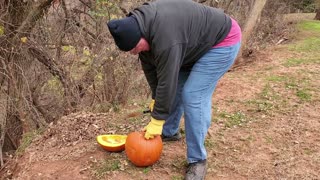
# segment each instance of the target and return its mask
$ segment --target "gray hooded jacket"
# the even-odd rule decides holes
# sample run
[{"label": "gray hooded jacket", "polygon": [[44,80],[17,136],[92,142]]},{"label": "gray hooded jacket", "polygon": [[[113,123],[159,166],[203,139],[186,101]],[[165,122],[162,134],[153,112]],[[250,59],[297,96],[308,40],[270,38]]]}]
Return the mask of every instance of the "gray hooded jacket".
[{"label": "gray hooded jacket", "polygon": [[133,10],[130,14],[135,16],[138,22],[142,35],[148,42],[150,46],[150,51],[140,53],[139,55],[144,73],[152,91],[152,96],[155,100],[155,104],[154,109],[151,115],[156,119],[161,120],[166,120],[171,112],[177,89],[179,71],[186,70],[190,70],[194,64],[198,60],[215,45],[222,41],[227,35],[231,28],[231,19],[220,10],[213,8],[188,0],[160,0],[153,2],[144,4],[140,7]]}]

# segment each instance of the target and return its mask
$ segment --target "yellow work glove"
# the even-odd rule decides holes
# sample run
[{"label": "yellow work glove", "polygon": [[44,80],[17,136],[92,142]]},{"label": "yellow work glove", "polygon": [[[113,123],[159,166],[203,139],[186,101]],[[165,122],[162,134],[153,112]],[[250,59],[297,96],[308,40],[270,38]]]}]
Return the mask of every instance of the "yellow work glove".
[{"label": "yellow work glove", "polygon": [[147,131],[145,133],[145,139],[148,139],[152,138],[151,139],[155,137],[157,135],[161,135],[162,133],[163,126],[165,122],[164,120],[157,120],[153,118],[151,118],[151,120],[147,126],[145,127],[144,127],[143,131]]},{"label": "yellow work glove", "polygon": [[155,101],[155,99],[152,99],[149,105],[149,108],[152,113],[154,107]]}]

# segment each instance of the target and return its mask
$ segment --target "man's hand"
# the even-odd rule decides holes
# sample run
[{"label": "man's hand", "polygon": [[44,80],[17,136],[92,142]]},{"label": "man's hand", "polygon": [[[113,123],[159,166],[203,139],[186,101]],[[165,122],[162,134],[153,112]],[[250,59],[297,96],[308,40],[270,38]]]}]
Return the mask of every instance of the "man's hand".
[{"label": "man's hand", "polygon": [[152,99],[149,105],[149,109],[151,110],[152,113],[154,107],[155,101],[155,99]]},{"label": "man's hand", "polygon": [[146,131],[145,134],[145,139],[150,139],[151,137],[151,139],[155,137],[157,135],[161,135],[162,133],[163,126],[165,122],[164,120],[157,120],[153,118],[151,118],[151,120],[147,126],[143,128],[145,129],[142,130]]}]

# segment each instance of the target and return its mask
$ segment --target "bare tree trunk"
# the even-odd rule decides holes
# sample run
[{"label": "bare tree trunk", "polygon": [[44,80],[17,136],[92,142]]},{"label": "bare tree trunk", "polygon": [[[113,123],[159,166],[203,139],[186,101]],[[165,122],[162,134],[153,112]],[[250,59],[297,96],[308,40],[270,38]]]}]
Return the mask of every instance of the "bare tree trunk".
[{"label": "bare tree trunk", "polygon": [[249,38],[253,32],[255,26],[259,20],[260,16],[267,1],[268,0],[256,0],[251,11],[247,21],[242,31],[242,44],[241,49],[238,56],[239,57],[236,62],[237,65],[241,60],[238,59],[242,57],[242,50],[245,49],[246,45],[248,42]]},{"label": "bare tree trunk", "polygon": [[5,95],[1,90],[0,93],[0,167],[3,167],[4,163],[3,158],[3,153],[2,151],[4,143],[6,131],[6,109],[7,103]]},{"label": "bare tree trunk", "polygon": [[320,8],[316,10],[316,15],[314,19],[316,20],[320,20]]},{"label": "bare tree trunk", "polygon": [[315,0],[314,4],[315,2],[316,14],[316,15],[314,19],[316,20],[320,20],[320,0]]}]

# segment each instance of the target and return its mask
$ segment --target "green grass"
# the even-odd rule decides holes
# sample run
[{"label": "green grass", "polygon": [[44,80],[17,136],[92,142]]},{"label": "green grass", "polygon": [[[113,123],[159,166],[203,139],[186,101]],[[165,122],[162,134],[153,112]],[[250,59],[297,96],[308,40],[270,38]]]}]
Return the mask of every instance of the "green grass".
[{"label": "green grass", "polygon": [[120,161],[117,159],[110,159],[106,160],[101,163],[96,167],[95,171],[95,175],[97,178],[101,178],[102,177],[109,172],[119,170],[120,168]]},{"label": "green grass", "polygon": [[297,89],[299,86],[296,82],[292,81],[288,81],[290,82],[285,82],[285,88],[288,89]]},{"label": "green grass", "polygon": [[265,139],[267,143],[272,144],[273,142],[273,141],[272,137],[266,136]]},{"label": "green grass", "polygon": [[271,71],[275,69],[277,69],[273,66],[268,66],[263,69],[266,71]]},{"label": "green grass", "polygon": [[240,140],[246,142],[252,142],[256,140],[254,136],[250,135],[246,137],[240,137]]},{"label": "green grass", "polygon": [[[319,54],[320,48],[320,21],[312,21],[308,20],[310,21],[304,21],[300,22],[297,26],[300,31],[297,36],[300,40],[295,43],[288,46],[289,50],[297,52],[305,52],[309,53],[311,52],[313,54],[307,54],[305,55],[309,57],[307,58],[314,57],[318,57],[316,56],[312,56],[315,54]],[[305,56],[304,59],[306,58]]]},{"label": "green grass", "polygon": [[[292,96],[289,94],[294,93],[291,95],[296,95],[300,100],[305,101],[311,101],[312,99],[312,92],[313,92],[315,88],[313,86],[310,82],[311,81],[309,75],[305,72],[299,71],[297,71],[291,74],[285,74],[280,76],[274,75],[271,76],[266,78],[269,82],[274,83],[272,84],[268,83],[264,88],[260,95],[260,100],[252,102],[250,103],[252,104],[254,103],[258,105],[257,111],[265,111],[265,112],[272,109],[278,104],[279,106],[284,105],[280,103],[287,97]],[[280,90],[278,91],[282,91],[282,87],[289,90],[286,94],[278,94],[272,87],[272,85],[277,85]],[[292,66],[292,64],[304,63],[306,62],[296,61],[292,61],[290,62]]]},{"label": "green grass", "polygon": [[214,142],[209,139],[206,139],[205,142],[205,147],[209,149],[210,149],[214,148],[215,144]]},{"label": "green grass", "polygon": [[298,28],[301,30],[307,31],[318,32],[320,33],[320,22],[318,21],[302,21],[302,22],[298,24]]},{"label": "green grass", "polygon": [[178,169],[180,169],[186,166],[187,166],[188,163],[185,158],[183,158],[179,156],[180,157],[175,157],[172,162],[172,166]]},{"label": "green grass", "polygon": [[224,119],[226,120],[225,122],[225,126],[229,128],[236,126],[239,126],[246,122],[247,122],[247,118],[246,118],[245,114],[239,111],[238,112],[232,113],[223,112],[218,115],[219,117]]},{"label": "green grass", "polygon": [[299,89],[301,90],[297,90],[296,94],[300,99],[301,100],[306,101],[310,101],[312,96],[308,91],[309,90],[303,89]]},{"label": "green grass", "polygon": [[274,101],[273,100],[279,99],[279,94],[275,91],[270,83],[267,83],[264,87],[262,91],[259,95],[260,100],[261,99]]},{"label": "green grass", "polygon": [[272,76],[267,77],[267,80],[273,82],[280,82],[288,80],[287,79],[287,77],[285,76],[272,75]]},{"label": "green grass", "polygon": [[183,180],[185,178],[181,175],[174,175],[170,178],[173,180]]},{"label": "green grass", "polygon": [[303,148],[304,152],[304,154],[305,154],[309,156],[313,154],[317,153],[317,151],[309,148]]},{"label": "green grass", "polygon": [[265,113],[275,108],[274,107],[275,105],[271,102],[265,101],[267,100],[263,100],[253,99],[255,100],[250,100],[246,102],[246,103],[250,105],[254,105],[255,106],[254,109],[256,112],[263,112]]},{"label": "green grass", "polygon": [[39,130],[34,131],[25,133],[22,138],[21,143],[17,150],[16,149],[16,153],[19,157],[19,155],[23,154],[23,153],[27,147],[31,144],[34,138],[44,130],[39,129]]},{"label": "green grass", "polygon": [[318,37],[307,37],[309,38],[305,38],[301,41],[296,42],[298,43],[292,44],[288,46],[289,50],[297,52],[309,52],[307,53],[314,52],[319,52],[320,50],[320,38]]},{"label": "green grass", "polygon": [[[247,111],[253,113],[262,113],[265,115],[271,115],[276,112],[279,113],[284,113],[290,110],[290,99],[295,99],[291,97],[297,96],[300,100],[307,101],[311,101],[311,95],[308,90],[310,89],[309,80],[306,74],[298,72],[291,72],[287,73],[283,73],[280,75],[273,75],[265,77],[261,75],[259,78],[265,79],[265,84],[260,93],[257,93],[257,96],[253,99],[245,101],[243,107],[248,107]],[[252,113],[250,116],[254,116]],[[259,118],[262,115],[258,115]]]},{"label": "green grass", "polygon": [[[289,58],[291,59],[287,59],[286,62],[285,62],[281,65],[284,65],[286,67],[292,67],[301,65],[316,64],[320,64],[320,58],[307,59],[297,58]],[[319,45],[320,47],[320,44]]]},{"label": "green grass", "polygon": [[5,31],[4,32],[4,27],[0,25],[0,36],[3,35],[4,35]]},{"label": "green grass", "polygon": [[151,168],[149,167],[147,167],[143,169],[143,173],[146,174],[148,174],[150,172]]},{"label": "green grass", "polygon": [[[319,101],[319,77],[320,73],[319,69],[320,59],[320,23],[302,23],[302,28],[319,33],[315,37],[313,33],[302,35],[298,35],[303,39],[285,47],[286,48],[279,49],[289,58],[283,59],[278,59],[283,63],[279,66],[276,65],[262,68],[253,75],[255,79],[251,78],[245,79],[254,82],[261,82],[261,89],[255,92],[255,96],[250,99],[238,100],[235,98],[231,100],[225,100],[226,105],[226,109],[224,110],[213,109],[213,114],[217,114],[212,121],[219,122],[217,123],[224,122],[226,127],[231,127],[243,124],[246,126],[240,126],[241,129],[247,129],[251,124],[247,124],[248,120],[252,120],[252,123],[268,121],[277,121],[281,118],[291,118],[294,114],[298,114],[301,109],[306,108],[304,105],[317,105]],[[279,143],[275,137],[268,133],[264,135],[263,140],[264,143],[273,145]],[[255,140],[253,136],[249,136],[247,137],[238,137],[243,141],[251,144],[250,142]],[[208,149],[217,149],[217,145],[213,144],[209,141],[205,141],[205,144]],[[314,153],[309,149],[305,149],[304,153],[307,155],[311,155]],[[232,108],[237,108],[236,112],[231,111]],[[229,103],[230,105],[230,110],[228,108]],[[222,134],[224,129],[221,130]]]},{"label": "green grass", "polygon": [[[292,67],[300,67],[303,65],[309,65],[313,71],[320,63],[320,21],[309,20],[300,22],[297,26],[299,31],[297,35],[301,40],[294,43],[295,44],[288,45],[288,50],[296,52],[294,53],[299,53],[298,57],[286,59],[282,64],[284,66],[289,68]],[[293,95],[297,96],[300,100],[305,101],[310,101],[317,98],[316,94],[319,88],[317,84],[313,83],[315,79],[319,78],[319,74],[313,73],[311,77],[310,71],[305,71],[309,68],[299,69],[299,70],[295,70],[292,74],[288,76],[288,80],[284,81],[286,90],[287,89],[293,90]],[[275,76],[270,80],[276,81],[278,80]]]}]

